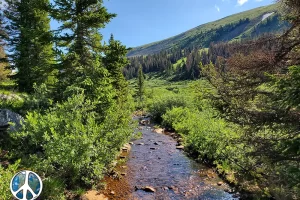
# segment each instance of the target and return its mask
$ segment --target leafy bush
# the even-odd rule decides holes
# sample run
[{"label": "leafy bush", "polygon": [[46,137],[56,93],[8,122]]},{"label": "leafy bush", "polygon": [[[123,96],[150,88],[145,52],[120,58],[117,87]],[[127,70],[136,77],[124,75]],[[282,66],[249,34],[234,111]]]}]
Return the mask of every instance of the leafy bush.
[{"label": "leafy bush", "polygon": [[1,199],[11,199],[12,195],[10,191],[10,182],[12,178],[18,171],[19,166],[20,162],[20,160],[19,160],[13,164],[8,166],[8,168],[3,168],[0,164],[0,195]]},{"label": "leafy bush", "polygon": [[161,123],[162,121],[162,115],[166,113],[169,110],[175,107],[188,107],[189,105],[188,101],[187,100],[184,96],[178,95],[167,95],[169,96],[160,97],[162,98],[153,99],[153,102],[149,105],[148,106],[149,109],[148,109],[151,114],[153,118],[156,122]]},{"label": "leafy bush", "polygon": [[236,148],[232,144],[232,140],[239,138],[239,136],[236,131],[236,128],[229,124],[224,120],[218,117],[216,111],[212,109],[207,108],[206,110],[202,111],[193,110],[188,108],[174,108],[171,110],[167,111],[165,115],[163,115],[163,123],[170,125],[177,131],[185,137],[186,141],[187,148],[192,152],[197,154],[201,159],[207,158],[211,160],[221,159],[222,160],[232,153],[232,150]]},{"label": "leafy bush", "polygon": [[[20,113],[18,112],[23,108],[24,104],[24,100],[20,98],[13,98],[5,99],[1,99],[1,97],[0,98],[0,109],[8,109],[12,111]],[[1,93],[0,95],[1,96]]]},{"label": "leafy bush", "polygon": [[104,122],[98,123],[96,116],[94,103],[88,100],[82,95],[75,95],[65,102],[57,104],[51,108],[42,113],[36,112],[28,112],[26,122],[24,128],[21,133],[15,133],[11,135],[17,143],[16,151],[20,153],[26,158],[24,164],[34,166],[35,170],[41,174],[45,174],[46,178],[50,176],[57,177],[61,180],[64,180],[65,184],[69,187],[80,184],[83,185],[93,185],[102,177],[108,165],[115,157],[120,147],[127,139],[131,133],[130,122],[127,117],[123,115],[125,111],[113,112],[113,110],[118,109],[117,105],[111,108]]}]

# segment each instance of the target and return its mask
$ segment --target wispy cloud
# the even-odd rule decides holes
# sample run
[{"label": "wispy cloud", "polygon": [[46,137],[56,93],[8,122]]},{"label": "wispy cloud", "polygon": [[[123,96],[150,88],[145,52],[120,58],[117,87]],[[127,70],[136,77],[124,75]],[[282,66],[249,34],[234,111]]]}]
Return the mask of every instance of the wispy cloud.
[{"label": "wispy cloud", "polygon": [[247,2],[249,1],[247,0],[237,0],[238,5],[240,5],[241,6]]},{"label": "wispy cloud", "polygon": [[219,12],[220,12],[220,8],[216,5],[215,4],[215,9]]}]

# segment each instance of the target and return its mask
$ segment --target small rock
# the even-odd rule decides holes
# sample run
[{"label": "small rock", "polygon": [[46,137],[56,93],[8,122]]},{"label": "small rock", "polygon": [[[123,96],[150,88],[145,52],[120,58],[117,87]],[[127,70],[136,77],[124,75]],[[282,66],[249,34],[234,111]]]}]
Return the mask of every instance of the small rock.
[{"label": "small rock", "polygon": [[180,150],[184,149],[184,146],[176,146],[176,149],[180,149]]},{"label": "small rock", "polygon": [[169,188],[167,187],[162,188],[165,190],[169,190]]},{"label": "small rock", "polygon": [[125,159],[127,157],[125,156],[120,156],[121,159]]},{"label": "small rock", "polygon": [[159,156],[158,159],[161,159]]},{"label": "small rock", "polygon": [[124,173],[121,173],[122,176],[126,176],[128,174]]},{"label": "small rock", "polygon": [[220,186],[224,183],[222,182],[218,182],[217,185]]},{"label": "small rock", "polygon": [[115,195],[115,192],[113,191],[110,192],[111,195]]},{"label": "small rock", "polygon": [[135,144],[133,142],[129,142],[130,146],[131,145]]},{"label": "small rock", "polygon": [[144,145],[144,143],[140,143],[137,145]]},{"label": "small rock", "polygon": [[122,148],[123,153],[124,152],[127,152],[129,150],[126,148]]},{"label": "small rock", "polygon": [[230,189],[228,193],[232,194],[236,192],[234,191],[236,190],[232,189],[231,190]]},{"label": "small rock", "polygon": [[147,186],[143,188],[144,191],[149,192],[156,192],[156,191],[153,187],[149,186]]},{"label": "small rock", "polygon": [[151,150],[155,150],[157,148],[153,147],[150,147]]},{"label": "small rock", "polygon": [[240,194],[239,196],[239,193],[234,194],[232,197],[235,198],[239,198]]},{"label": "small rock", "polygon": [[159,145],[159,143],[155,142],[154,145]]},{"label": "small rock", "polygon": [[126,166],[121,166],[122,169],[126,169],[128,167]]}]

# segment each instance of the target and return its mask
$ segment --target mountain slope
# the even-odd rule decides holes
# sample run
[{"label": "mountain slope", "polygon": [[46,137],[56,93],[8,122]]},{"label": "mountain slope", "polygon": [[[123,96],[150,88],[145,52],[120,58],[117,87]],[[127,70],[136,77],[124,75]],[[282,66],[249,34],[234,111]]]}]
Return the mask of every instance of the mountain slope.
[{"label": "mountain slope", "polygon": [[229,16],[219,20],[201,25],[190,30],[173,37],[160,41],[138,47],[132,49],[127,55],[129,57],[141,55],[145,55],[157,53],[163,50],[174,48],[182,48],[197,47],[204,48],[208,47],[211,42],[229,41],[253,38],[265,33],[271,32],[276,33],[281,32],[288,27],[288,23],[280,21],[280,16],[278,4],[274,4],[269,6],[261,7],[240,13]]}]

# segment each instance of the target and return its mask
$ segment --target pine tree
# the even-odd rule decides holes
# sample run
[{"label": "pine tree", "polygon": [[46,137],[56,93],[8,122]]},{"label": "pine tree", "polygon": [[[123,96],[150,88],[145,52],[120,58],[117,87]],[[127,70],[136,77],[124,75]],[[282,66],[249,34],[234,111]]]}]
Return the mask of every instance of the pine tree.
[{"label": "pine tree", "polygon": [[123,45],[118,41],[114,40],[114,39],[113,35],[111,35],[108,46],[106,46],[105,51],[105,56],[103,60],[104,65],[110,74],[110,76],[112,80],[112,84],[114,88],[115,88],[117,92],[117,96],[120,103],[124,102],[128,94],[128,84],[122,72],[123,68],[128,64],[128,61],[126,57],[127,50],[125,46]]},{"label": "pine tree", "polygon": [[[106,69],[102,60],[102,55],[105,49],[101,43],[102,36],[99,33],[99,29],[104,27],[114,15],[107,12],[102,0],[78,0],[72,1],[54,0],[54,6],[52,6],[51,13],[52,17],[62,23],[62,25],[59,29],[60,33],[57,37],[57,45],[66,48],[67,53],[60,58],[60,68],[59,87],[60,89],[59,94],[64,93],[65,98],[71,94],[65,91],[70,91],[70,85],[72,85],[73,90],[76,88],[82,90],[93,99],[111,96],[111,94],[103,94],[106,93],[110,93],[111,81],[108,70]],[[109,101],[103,99],[100,101]],[[68,33],[63,33],[65,31]]]},{"label": "pine tree", "polygon": [[8,20],[9,24],[6,28],[8,35],[9,33],[8,45],[10,53],[9,57],[10,61],[15,64],[10,68],[18,69],[18,73],[13,78],[17,79],[18,86],[20,91],[33,92],[33,86],[35,82],[38,86],[43,83],[54,84],[55,79],[48,77],[54,74],[52,66],[53,62],[53,57],[50,28],[50,19],[46,10],[50,0],[6,0],[8,8],[4,12],[5,16]]},{"label": "pine tree", "polygon": [[145,92],[144,79],[144,75],[142,69],[142,68],[140,65],[138,72],[138,77],[137,88],[138,86],[137,90],[138,88],[137,94],[140,102],[144,101],[143,100],[143,97]]}]

